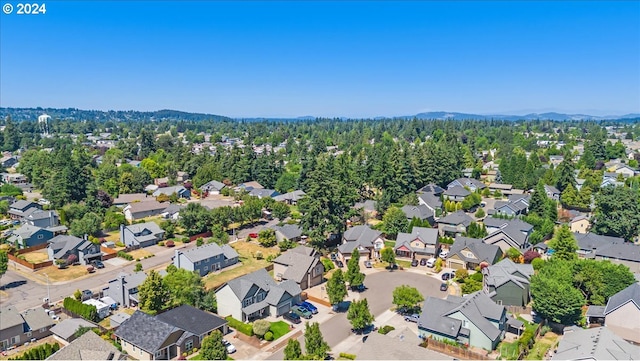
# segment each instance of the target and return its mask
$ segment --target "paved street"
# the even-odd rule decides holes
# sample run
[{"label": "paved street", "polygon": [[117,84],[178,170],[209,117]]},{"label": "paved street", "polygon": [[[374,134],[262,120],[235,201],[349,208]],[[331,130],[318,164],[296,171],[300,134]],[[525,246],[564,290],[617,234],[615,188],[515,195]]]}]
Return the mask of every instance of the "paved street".
[{"label": "paved street", "polygon": [[[8,270],[1,280],[2,289],[9,295],[0,299],[0,305],[15,305],[18,310],[23,310],[41,305],[43,298],[47,298],[47,283],[46,278],[41,271],[34,272],[23,267],[10,262]],[[132,273],[137,262],[131,261],[122,266],[113,266],[105,262],[106,268],[98,270],[93,274],[74,280],[50,284],[50,293],[52,301],[59,301],[72,294],[77,289],[87,289],[98,291],[105,287],[109,281],[113,279],[121,272]],[[141,260],[144,271],[166,265],[170,262],[176,248],[163,248],[153,245],[156,256]],[[195,247],[195,242],[191,242],[183,247],[189,249]]]},{"label": "paved street", "polygon": [[[447,293],[439,290],[440,281],[436,278],[415,272],[405,271],[378,271],[367,275],[365,283],[369,289],[359,295],[362,297],[367,298],[372,314],[377,317],[389,310],[392,306],[392,293],[394,288],[403,284],[409,285],[416,288],[421,292],[425,299],[430,296],[441,297],[445,297]],[[329,346],[333,348],[350,337],[352,342],[357,342],[361,339],[356,336],[352,336],[350,324],[346,317],[346,313],[338,313],[320,325],[322,333]],[[280,350],[269,357],[268,360],[282,360],[284,357],[283,349]],[[300,337],[299,340],[304,350],[304,337]],[[378,322],[373,322],[378,326],[383,326]]]}]

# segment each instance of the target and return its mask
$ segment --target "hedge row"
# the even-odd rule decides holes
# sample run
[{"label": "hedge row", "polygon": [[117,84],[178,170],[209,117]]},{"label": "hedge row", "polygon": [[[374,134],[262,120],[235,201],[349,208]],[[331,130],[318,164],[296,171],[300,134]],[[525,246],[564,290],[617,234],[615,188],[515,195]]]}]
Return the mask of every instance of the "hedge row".
[{"label": "hedge row", "polygon": [[230,316],[229,316],[225,318],[228,322],[230,327],[231,327],[244,334],[249,336],[253,336],[253,325],[250,323],[244,323]]},{"label": "hedge row", "polygon": [[123,251],[118,251],[117,254],[118,257],[125,259],[129,261],[131,261],[133,260],[133,256]]},{"label": "hedge row", "polygon": [[88,305],[76,300],[76,299],[70,297],[66,297],[63,302],[63,307],[69,311],[82,317],[86,319],[94,322],[98,321],[98,316],[96,307],[92,305]]},{"label": "hedge row", "polygon": [[56,343],[51,344],[48,343],[32,348],[24,352],[21,356],[14,358],[9,358],[9,360],[44,360],[60,349],[60,344]]}]

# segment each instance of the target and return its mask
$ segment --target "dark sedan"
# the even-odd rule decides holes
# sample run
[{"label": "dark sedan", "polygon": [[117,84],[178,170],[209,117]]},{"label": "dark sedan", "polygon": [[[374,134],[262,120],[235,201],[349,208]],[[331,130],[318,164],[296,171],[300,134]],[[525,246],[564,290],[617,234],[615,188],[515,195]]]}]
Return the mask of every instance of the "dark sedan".
[{"label": "dark sedan", "polygon": [[285,314],[284,313],[283,317],[286,321],[287,320],[292,323],[297,324],[301,323],[301,320],[299,315],[293,312],[289,312]]},{"label": "dark sedan", "polygon": [[441,277],[442,280],[445,281],[455,278],[455,274],[453,273],[443,273]]}]

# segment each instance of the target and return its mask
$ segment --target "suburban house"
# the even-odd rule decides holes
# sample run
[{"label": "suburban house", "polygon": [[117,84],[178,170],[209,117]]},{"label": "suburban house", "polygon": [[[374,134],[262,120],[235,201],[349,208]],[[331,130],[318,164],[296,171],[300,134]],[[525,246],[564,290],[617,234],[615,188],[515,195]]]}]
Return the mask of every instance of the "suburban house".
[{"label": "suburban house", "polygon": [[426,193],[430,193],[436,196],[439,196],[443,194],[445,190],[437,185],[432,183],[430,183],[417,190],[418,195],[419,194]]},{"label": "suburban house", "polygon": [[634,177],[637,172],[635,169],[625,164],[619,164],[614,171],[614,173],[619,174],[620,174],[625,178]]},{"label": "suburban house", "polygon": [[160,178],[155,178],[154,181],[154,185],[158,186],[159,188],[168,187],[169,185],[169,178],[167,177],[164,177]]},{"label": "suburban house", "polygon": [[376,332],[372,332],[363,338],[362,342],[356,343],[349,351],[350,354],[357,355],[357,360],[437,360],[442,358],[442,354],[420,346],[415,342],[417,334],[407,326],[390,332],[385,335]]},{"label": "suburban house", "polygon": [[173,264],[178,268],[182,268],[191,271],[196,271],[200,276],[204,276],[210,272],[214,272],[237,263],[239,256],[233,248],[227,244],[220,246],[215,243],[210,243],[185,251],[180,250],[176,250],[173,260]]},{"label": "suburban house", "polygon": [[531,277],[534,273],[533,268],[530,264],[522,264],[514,263],[510,258],[506,258],[495,264],[482,269],[483,279],[483,291],[495,302],[499,305],[505,305],[526,306],[530,300],[530,281]]},{"label": "suburban house", "polygon": [[77,262],[83,265],[89,264],[94,260],[102,260],[102,255],[99,245],[78,237],[67,235],[58,235],[50,240],[47,249],[49,260],[53,261],[60,260],[66,260],[71,255],[75,255],[77,258]]},{"label": "suburban house", "polygon": [[478,239],[459,236],[455,238],[454,242],[450,248],[446,260],[446,267],[451,268],[455,270],[462,269],[472,270],[484,263],[491,265],[498,261],[502,257],[503,253],[499,246],[484,243],[482,239]]},{"label": "suburban house", "polygon": [[200,187],[200,190],[209,194],[217,195],[221,193],[222,189],[226,187],[224,183],[214,180],[211,181],[206,183]]},{"label": "suburban house", "polygon": [[177,185],[179,186],[175,186],[165,187],[159,188],[152,193],[152,196],[155,197],[162,195],[170,196],[175,193],[179,198],[190,199],[191,195],[191,191],[187,189],[183,186]]},{"label": "suburban house", "polygon": [[129,358],[108,341],[104,340],[94,332],[87,332],[75,339],[65,346],[60,349],[48,358],[46,360],[126,360]]},{"label": "suburban house", "polygon": [[27,180],[26,176],[20,173],[2,173],[2,182],[5,183],[14,185],[19,186],[28,183]]},{"label": "suburban house", "polygon": [[431,226],[435,225],[434,211],[425,205],[411,206],[413,205],[406,205],[401,208],[409,221],[416,218],[422,221],[428,221]]},{"label": "suburban house", "polygon": [[256,181],[248,181],[250,182],[246,182],[239,184],[236,188],[239,190],[244,190],[248,192],[249,192],[254,189],[262,189],[264,188],[261,184]]},{"label": "suburban house", "polygon": [[227,326],[227,321],[215,315],[188,305],[183,305],[155,316],[151,316],[140,311],[135,311],[131,317],[121,324],[114,334],[118,339],[123,350],[130,356],[140,360],[166,360],[175,358],[195,348],[200,348],[203,338],[215,330],[219,330],[225,334]]},{"label": "suburban house", "polygon": [[453,201],[460,202],[464,201],[465,198],[471,194],[472,193],[468,190],[460,186],[455,186],[448,188],[443,194],[443,198]]},{"label": "suburban house", "polygon": [[7,155],[0,158],[0,166],[3,168],[9,168],[13,167],[17,162],[18,164],[18,160],[15,156],[9,155]]},{"label": "suburban house", "polygon": [[51,317],[47,314],[43,308],[29,309],[21,313],[16,310],[13,306],[4,306],[0,308],[0,349],[6,350],[10,347],[19,346],[33,339],[40,339],[51,335],[50,329],[55,323]]},{"label": "suburban house", "polygon": [[250,196],[258,197],[259,199],[266,198],[272,198],[281,194],[275,190],[271,189],[270,189],[255,188],[248,192]]},{"label": "suburban house", "polygon": [[623,238],[599,235],[589,232],[585,233],[575,232],[573,234],[576,240],[578,247],[577,253],[579,258],[595,258],[597,252],[609,247],[614,244],[621,244],[625,242]]},{"label": "suburban house", "polygon": [[125,206],[133,203],[151,201],[155,201],[154,197],[150,196],[146,193],[133,193],[131,194],[121,194],[113,200],[113,205],[118,206]]},{"label": "suburban house", "polygon": [[59,215],[56,210],[52,210],[44,211],[38,210],[31,213],[23,219],[23,223],[42,228],[56,227],[60,225]]},{"label": "suburban house", "polygon": [[556,201],[559,201],[560,199],[561,192],[556,188],[552,186],[548,185],[544,185],[544,189],[547,196],[549,198]]},{"label": "suburban house", "polygon": [[636,360],[640,359],[640,347],[625,341],[606,327],[601,327],[586,329],[581,328],[577,326],[564,327],[563,336],[559,343],[557,348],[552,355],[551,360]]},{"label": "suburban house", "polygon": [[129,222],[133,222],[137,220],[152,216],[160,215],[169,205],[169,203],[161,203],[154,200],[149,201],[131,203],[124,207],[123,212],[124,210],[125,217]]},{"label": "suburban house", "polygon": [[497,191],[501,192],[504,196],[504,194],[509,194],[513,189],[513,185],[509,184],[490,183],[488,187],[491,192],[494,193]]},{"label": "suburban house", "polygon": [[46,243],[54,237],[54,233],[52,231],[42,228],[26,224],[24,224],[17,229],[13,231],[12,235],[8,238],[8,242],[21,249],[35,246]]},{"label": "suburban house", "polygon": [[607,260],[615,264],[622,264],[628,267],[632,273],[640,273],[640,246],[629,242],[613,244],[608,247],[595,251],[595,260]]},{"label": "suburban house", "polygon": [[569,223],[570,229],[572,232],[586,234],[589,230],[591,225],[589,220],[586,216],[582,215],[580,215],[571,219]]},{"label": "suburban house", "polygon": [[108,297],[110,297],[123,307],[130,307],[135,306],[139,303],[138,288],[145,280],[147,276],[144,272],[136,272],[132,274],[120,273],[116,279],[109,281],[107,288],[103,289],[103,294]]},{"label": "suburban house", "polygon": [[91,328],[96,326],[85,319],[79,318],[70,318],[61,321],[50,329],[54,337],[54,338],[62,344],[65,345],[71,342],[76,338],[75,333],[82,327],[87,327]]},{"label": "suburban house", "polygon": [[290,205],[296,205],[299,200],[307,194],[304,191],[300,190],[296,190],[294,191],[274,196],[273,199],[278,202],[283,202]]},{"label": "suburban house", "polygon": [[474,192],[477,190],[481,190],[487,187],[486,186],[483,182],[482,182],[476,179],[470,178],[459,178],[447,184],[447,188],[449,189],[456,186],[464,188],[465,187],[469,188],[470,192]]},{"label": "suburban house", "polygon": [[354,249],[358,249],[361,260],[376,258],[380,257],[380,252],[384,246],[384,240],[382,236],[382,232],[371,229],[368,225],[359,225],[349,228],[343,235],[343,243],[338,247],[338,251],[342,259],[345,261],[350,258]]},{"label": "suburban house", "polygon": [[497,200],[494,204],[494,214],[505,215],[511,217],[522,215],[528,213],[529,201],[529,195],[511,195],[507,201],[503,201]]},{"label": "suburban house", "polygon": [[451,341],[492,351],[503,338],[507,325],[507,317],[505,307],[496,304],[486,295],[481,290],[465,297],[454,296],[450,295],[445,299],[434,297],[428,297],[424,304],[423,311],[418,322],[419,337]]},{"label": "suburban house", "polygon": [[488,233],[490,233],[482,240],[486,243],[496,245],[501,248],[502,252],[506,253],[510,248],[514,248],[523,253],[530,249],[531,245],[528,241],[529,236],[533,230],[533,226],[525,222],[518,219],[510,220],[504,220],[490,217],[484,219],[484,223]]},{"label": "suburban house", "polygon": [[218,306],[218,314],[225,316],[229,315],[243,322],[250,321],[271,315],[276,317],[289,312],[291,307],[299,302],[301,290],[297,283],[293,280],[287,280],[277,284],[264,268],[231,280],[215,290]]},{"label": "suburban house", "polygon": [[163,210],[161,214],[160,214],[163,218],[168,219],[178,220],[179,218],[179,214],[180,212],[185,206],[178,204],[170,204],[168,207]]},{"label": "suburban house", "polygon": [[12,203],[9,207],[8,213],[12,219],[22,219],[26,217],[33,212],[37,210],[42,210],[42,206],[39,204],[34,202],[23,200],[17,200],[16,202]]},{"label": "suburban house", "polygon": [[127,247],[146,247],[157,244],[160,241],[164,239],[165,231],[161,229],[157,223],[153,222],[148,222],[144,223],[140,223],[131,225],[120,225],[120,241]]},{"label": "suburban house", "polygon": [[273,261],[274,267],[274,275],[277,281],[286,280],[294,280],[302,290],[321,284],[323,280],[324,265],[319,260],[319,254],[312,248],[304,246],[298,246],[287,251],[279,256]]},{"label": "suburban house", "polygon": [[418,227],[413,227],[412,233],[399,232],[395,243],[394,250],[397,256],[404,258],[415,259],[429,259],[437,256],[440,247],[439,240],[439,234],[437,229]]},{"label": "suburban house", "polygon": [[604,310],[605,326],[618,336],[628,341],[640,344],[640,283],[637,282],[610,297]]},{"label": "suburban house", "polygon": [[438,221],[438,229],[441,236],[445,235],[455,237],[461,235],[466,232],[467,228],[474,220],[468,215],[464,211],[459,210],[439,219]]},{"label": "suburban house", "polygon": [[276,226],[272,227],[275,232],[276,238],[278,243],[285,241],[300,242],[302,239],[302,234],[303,232],[299,225],[295,224],[287,224],[283,226]]},{"label": "suburban house", "polygon": [[550,155],[549,158],[549,163],[556,167],[564,160],[564,156],[560,155]]},{"label": "suburban house", "polygon": [[423,205],[429,208],[432,212],[436,213],[438,210],[442,210],[443,204],[440,196],[433,193],[420,193],[418,196],[419,205]]}]

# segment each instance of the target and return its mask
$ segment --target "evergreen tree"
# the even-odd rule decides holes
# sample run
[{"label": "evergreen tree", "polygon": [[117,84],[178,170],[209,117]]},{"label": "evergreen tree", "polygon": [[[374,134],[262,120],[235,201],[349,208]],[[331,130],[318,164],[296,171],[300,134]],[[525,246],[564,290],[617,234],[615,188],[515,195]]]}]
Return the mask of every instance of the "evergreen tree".
[{"label": "evergreen tree", "polygon": [[564,225],[558,228],[557,228],[553,239],[549,243],[549,247],[555,251],[552,257],[558,259],[567,261],[576,260],[577,256],[576,251],[578,250],[578,246],[574,236],[566,225]]},{"label": "evergreen tree", "polygon": [[347,271],[345,275],[345,281],[349,283],[350,287],[355,287],[363,284],[365,276],[364,274],[360,272],[360,267],[359,263],[360,259],[360,255],[357,248],[353,250],[351,257],[347,263]]},{"label": "evergreen tree", "polygon": [[298,360],[302,358],[302,352],[300,343],[298,340],[294,338],[290,338],[284,350],[284,360]]},{"label": "evergreen tree", "polygon": [[166,308],[170,297],[169,291],[163,282],[162,277],[160,274],[153,270],[151,270],[144,281],[139,288],[140,308],[145,312],[154,315]]},{"label": "evergreen tree", "polygon": [[557,175],[557,180],[556,185],[557,189],[562,192],[570,185],[575,188],[576,183],[575,178],[574,170],[574,166],[570,159],[566,158],[560,163],[556,171]]},{"label": "evergreen tree", "polygon": [[347,291],[345,283],[344,276],[342,270],[337,269],[333,274],[327,283],[327,287],[326,288],[330,303],[333,305],[335,305],[343,301],[345,296],[347,295]]},{"label": "evergreen tree", "polygon": [[327,352],[331,350],[328,344],[324,339],[319,327],[319,324],[316,322],[311,323],[307,322],[305,326],[305,334],[304,332],[305,342],[306,354],[314,359],[325,360],[327,356]]},{"label": "evergreen tree", "polygon": [[535,191],[531,197],[529,208],[529,213],[539,215],[537,216],[544,217],[547,213],[547,208],[548,198],[546,195],[542,181],[540,181],[536,186]]}]

